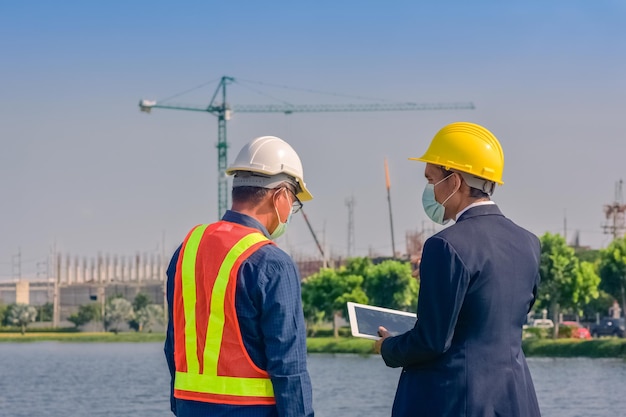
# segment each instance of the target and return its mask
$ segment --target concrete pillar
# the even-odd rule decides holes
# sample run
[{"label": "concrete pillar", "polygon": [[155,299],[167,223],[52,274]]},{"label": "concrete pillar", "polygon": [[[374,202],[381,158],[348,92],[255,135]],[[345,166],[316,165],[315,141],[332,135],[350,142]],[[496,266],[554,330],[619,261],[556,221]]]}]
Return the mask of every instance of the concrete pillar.
[{"label": "concrete pillar", "polygon": [[121,276],[120,281],[124,282],[125,281],[128,279],[127,267],[127,262],[126,257],[122,256],[121,258],[120,256],[120,272],[121,270],[120,278]]},{"label": "concrete pillar", "polygon": [[140,272],[140,255],[138,252],[135,257],[135,281],[139,282],[141,281]]},{"label": "concrete pillar", "polygon": [[143,257],[144,275],[143,276],[144,280],[150,280],[151,278],[151,270],[150,266],[149,257],[147,253],[143,253]]},{"label": "concrete pillar", "polygon": [[90,263],[90,280],[94,282],[99,282],[97,281],[96,266],[96,262],[95,258],[91,258]]},{"label": "concrete pillar", "polygon": [[67,255],[66,265],[67,271],[67,284],[75,284],[76,282],[76,277],[74,273],[72,261],[72,257],[69,255]]},{"label": "concrete pillar", "polygon": [[73,280],[76,284],[77,283],[79,282],[78,267],[79,260],[78,256],[75,256],[72,265],[73,276]]},{"label": "concrete pillar", "polygon": [[[72,283],[70,275],[71,269],[70,265],[71,263],[70,255],[68,254],[66,257],[64,274],[65,278],[65,283],[70,284]],[[62,279],[61,282],[63,281]]]},{"label": "concrete pillar", "polygon": [[16,288],[16,303],[21,304],[29,304],[30,299],[29,295],[30,295],[29,281],[21,280],[16,282],[15,286]]},{"label": "concrete pillar", "polygon": [[97,259],[96,270],[97,278],[98,282],[102,283],[106,282],[106,280],[103,269],[103,260],[102,255],[98,252]]},{"label": "concrete pillar", "polygon": [[156,256],[155,254],[151,254],[150,257],[150,279],[153,280],[158,279],[158,276],[156,276],[157,272],[156,266]]},{"label": "concrete pillar", "polygon": [[118,268],[118,255],[114,255],[112,259],[112,280],[117,282],[118,281],[119,281],[120,274]]}]

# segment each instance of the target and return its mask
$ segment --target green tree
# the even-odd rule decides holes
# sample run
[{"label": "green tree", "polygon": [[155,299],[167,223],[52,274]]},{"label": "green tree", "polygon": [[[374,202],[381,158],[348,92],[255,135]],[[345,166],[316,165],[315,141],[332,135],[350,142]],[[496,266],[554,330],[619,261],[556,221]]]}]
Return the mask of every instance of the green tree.
[{"label": "green tree", "polygon": [[596,320],[596,313],[601,312],[607,312],[609,308],[613,303],[614,297],[608,294],[602,290],[597,291],[599,294],[597,298],[591,300],[583,306],[583,316],[587,321],[591,321]]},{"label": "green tree", "polygon": [[146,330],[150,332],[153,325],[158,323],[159,324],[164,324],[165,319],[163,309],[161,306],[154,304],[149,304],[138,310],[135,310],[135,316],[132,322],[136,324],[136,330],[140,332]]},{"label": "green tree", "polygon": [[407,311],[414,310],[416,305],[419,285],[416,279],[412,276],[410,263],[393,260],[387,260],[379,264],[368,267],[365,272],[363,288],[371,304],[382,307]]},{"label": "green tree", "polygon": [[35,307],[24,304],[19,303],[10,305],[7,314],[7,319],[8,323],[12,325],[19,326],[21,330],[21,335],[25,334],[26,328],[28,324],[35,321],[37,316],[37,311]]},{"label": "green tree", "polygon": [[142,293],[138,293],[135,297],[132,304],[135,314],[134,318],[128,321],[129,327],[139,332],[143,330],[144,323],[139,322],[138,320],[137,313],[141,312],[142,321],[148,319],[148,312],[144,311],[150,303],[150,299],[146,294]]},{"label": "green tree", "polygon": [[47,322],[53,321],[53,312],[54,308],[53,303],[48,302],[38,307],[37,306],[38,314],[38,320],[42,322],[46,321]]},{"label": "green tree", "polygon": [[119,331],[119,325],[134,318],[134,313],[132,305],[130,302],[123,298],[115,298],[107,302],[105,313],[105,321],[107,328],[112,330],[116,335]]},{"label": "green tree", "polygon": [[616,300],[621,300],[622,304],[622,311],[626,312],[626,237],[620,239],[616,239],[605,249],[601,251],[599,269],[599,274],[601,278],[600,288],[612,296]]},{"label": "green tree", "polygon": [[135,297],[132,304],[133,310],[136,312],[145,308],[150,304],[151,304],[150,299],[146,294],[139,292]]},{"label": "green tree", "polygon": [[595,249],[591,249],[580,247],[574,247],[575,254],[581,262],[586,261],[584,262],[596,263],[600,258],[601,254],[601,250]]},{"label": "green tree", "polygon": [[596,265],[590,262],[580,261],[576,271],[576,279],[572,293],[572,298],[570,306],[575,309],[578,315],[582,315],[584,306],[588,305],[593,300],[598,299],[600,293],[599,289],[600,281],[600,276],[598,275]]},{"label": "green tree", "polygon": [[100,304],[94,303],[89,303],[91,304],[82,305],[78,307],[78,312],[73,314],[68,317],[68,321],[72,322],[76,327],[81,326],[93,321],[98,321],[102,319],[101,308]]},{"label": "green tree", "polygon": [[[541,255],[540,268],[541,280],[538,297],[542,305],[548,306],[553,318],[554,323],[557,324],[561,308],[573,308],[579,313],[585,303],[588,303],[590,299],[598,297],[598,289],[599,279],[592,264],[585,262],[581,264],[575,254],[574,249],[568,246],[564,238],[557,234],[546,233],[541,238]],[[558,325],[554,326],[553,338],[558,338]]]},{"label": "green tree", "polygon": [[374,266],[370,258],[364,257],[355,257],[347,260],[345,267],[341,271],[346,274],[351,275],[357,275],[363,277],[367,275],[369,270]]},{"label": "green tree", "polygon": [[8,306],[1,302],[0,303],[0,326],[2,326],[7,324],[6,319],[6,313],[8,309]]},{"label": "green tree", "polygon": [[333,322],[333,332],[335,337],[338,337],[338,329],[337,318],[341,316],[346,317],[347,313],[346,304],[349,301],[363,303],[367,303],[367,297],[361,287],[363,281],[363,277],[356,275],[349,275],[333,269],[323,269],[318,272],[306,278],[302,284],[302,290],[303,306],[308,323],[312,320],[318,320],[322,317]]}]

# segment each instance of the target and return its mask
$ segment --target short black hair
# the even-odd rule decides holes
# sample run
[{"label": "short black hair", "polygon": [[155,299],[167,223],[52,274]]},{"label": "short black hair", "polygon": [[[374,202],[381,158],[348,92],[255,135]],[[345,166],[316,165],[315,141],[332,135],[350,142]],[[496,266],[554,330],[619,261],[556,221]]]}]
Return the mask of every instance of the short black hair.
[{"label": "short black hair", "polygon": [[254,205],[258,205],[266,196],[271,190],[266,188],[250,186],[243,186],[239,187],[232,188],[232,197],[233,203],[246,203]]},{"label": "short black hair", "polygon": [[273,189],[251,186],[241,186],[232,188],[232,197],[233,203],[245,203],[254,205],[258,205],[267,195],[269,193],[282,188],[287,188],[295,195],[297,194],[295,186],[286,180]]}]

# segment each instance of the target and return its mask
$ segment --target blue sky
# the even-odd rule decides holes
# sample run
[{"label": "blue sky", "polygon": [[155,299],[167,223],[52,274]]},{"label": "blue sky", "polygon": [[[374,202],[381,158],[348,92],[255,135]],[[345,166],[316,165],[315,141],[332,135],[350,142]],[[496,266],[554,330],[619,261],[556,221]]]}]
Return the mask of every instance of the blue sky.
[{"label": "blue sky", "polygon": [[[0,187],[3,205],[0,214],[0,280],[13,277],[13,257],[21,250],[23,275],[31,275],[53,247],[66,254],[93,257],[99,252],[122,255],[159,251],[164,236],[166,252],[171,252],[192,225],[217,220],[217,121],[211,114],[163,110],[140,114],[136,103],[142,98],[160,100],[226,75],[242,81],[228,87],[230,104],[270,104],[285,101],[296,104],[369,103],[363,97],[389,102],[474,102],[476,110],[309,114],[235,114],[228,125],[229,163],[243,144],[254,137],[269,134],[288,140],[301,155],[307,184],[316,197],[304,209],[330,254],[347,254],[347,198],[353,196],[356,255],[392,253],[384,173],[384,158],[389,164],[396,247],[403,251],[405,232],[433,227],[422,210],[423,165],[406,159],[421,155],[438,129],[451,121],[470,121],[487,126],[501,141],[505,155],[504,185],[493,196],[507,217],[537,234],[563,232],[566,217],[568,240],[579,230],[582,245],[604,248],[611,239],[602,233],[603,205],[613,201],[616,181],[625,176],[626,8],[622,1],[491,1],[289,2],[37,1],[0,3]],[[287,235],[278,242],[293,255],[316,256],[316,247],[303,219],[296,216]],[[216,81],[172,101],[198,105],[207,104],[217,85]]]}]

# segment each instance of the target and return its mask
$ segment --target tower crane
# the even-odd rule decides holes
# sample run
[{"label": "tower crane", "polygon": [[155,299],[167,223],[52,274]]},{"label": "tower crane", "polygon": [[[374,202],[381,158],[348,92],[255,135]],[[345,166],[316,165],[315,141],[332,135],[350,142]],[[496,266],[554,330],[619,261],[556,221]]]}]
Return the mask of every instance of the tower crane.
[{"label": "tower crane", "polygon": [[[207,106],[187,105],[161,104],[155,101],[143,99],[139,101],[139,107],[142,112],[150,113],[152,109],[164,109],[206,112],[217,116],[218,122],[218,141],[216,146],[218,150],[218,218],[222,217],[228,207],[228,192],[225,171],[227,167],[227,149],[226,122],[230,119],[232,111],[239,113],[280,113],[289,114],[297,112],[351,112],[374,111],[401,111],[424,110],[459,110],[474,109],[473,103],[438,103],[430,104],[408,103],[341,104],[294,105],[288,104],[247,105],[228,105],[227,100],[227,85],[235,82],[235,78],[223,75],[210,101]],[[221,93],[221,102],[216,100]]]}]

